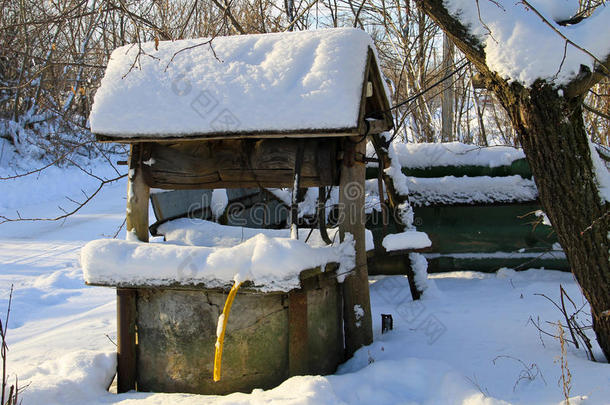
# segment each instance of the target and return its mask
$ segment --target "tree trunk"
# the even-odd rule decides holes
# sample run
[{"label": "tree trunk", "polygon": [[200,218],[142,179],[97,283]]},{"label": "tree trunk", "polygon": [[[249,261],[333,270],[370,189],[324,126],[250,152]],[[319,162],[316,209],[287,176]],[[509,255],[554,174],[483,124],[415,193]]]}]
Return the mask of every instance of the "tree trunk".
[{"label": "tree trunk", "polygon": [[557,234],[575,276],[591,306],[594,328],[598,342],[606,357],[610,360],[610,317],[606,314],[610,307],[610,262],[608,234],[609,225],[608,204],[601,201],[583,120],[580,98],[567,99],[559,96],[551,86],[545,84],[528,90],[515,86],[499,92],[501,102],[507,110],[518,133],[537,186],[541,203]]},{"label": "tree trunk", "polygon": [[[450,142],[454,141],[453,131],[454,121],[454,87],[453,80],[447,80],[442,85],[441,102],[442,112],[441,116],[442,120],[441,135],[441,142]],[[448,75],[453,65],[454,53],[454,47],[449,37],[445,34],[443,37],[443,55],[442,68],[443,76]]]}]

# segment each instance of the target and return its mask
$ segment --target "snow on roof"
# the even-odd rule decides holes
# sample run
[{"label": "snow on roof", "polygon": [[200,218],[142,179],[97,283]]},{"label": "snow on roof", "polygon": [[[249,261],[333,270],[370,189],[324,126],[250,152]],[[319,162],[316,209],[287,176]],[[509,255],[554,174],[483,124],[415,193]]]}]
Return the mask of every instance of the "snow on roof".
[{"label": "snow on roof", "polygon": [[309,246],[302,241],[285,238],[268,237],[263,234],[258,234],[241,243],[228,247],[181,246],[167,243],[147,243],[109,239],[95,240],[84,246],[81,252],[81,261],[85,281],[90,284],[145,286],[184,285],[203,285],[207,288],[227,287],[233,282],[252,281],[256,289],[263,291],[288,291],[300,286],[299,276],[302,271],[320,266],[324,267],[327,263],[339,263],[338,276],[353,269],[355,257],[353,239],[349,238],[336,246],[314,248]]},{"label": "snow on roof", "polygon": [[464,204],[482,204],[505,203],[535,201],[538,196],[537,188],[533,180],[525,179],[518,175],[494,177],[485,176],[469,177],[465,176],[461,177],[448,176],[437,178],[424,178],[408,177],[409,199],[412,205],[417,206]]},{"label": "snow on roof", "polygon": [[[558,84],[566,84],[579,73],[581,64],[589,67],[593,70],[594,60],[584,52],[568,44],[564,58],[565,41],[548,26],[531,10],[521,2],[505,1],[444,0],[443,3],[451,15],[457,17],[481,43],[485,48],[487,66],[504,77],[530,86],[537,78],[547,79]],[[530,0],[529,2],[560,32],[575,43],[584,48],[603,61],[610,52],[610,7],[601,5],[595,12],[593,16],[576,25],[561,26],[555,22],[568,19],[576,14],[579,4],[578,0]]]},{"label": "snow on roof", "polygon": [[113,51],[100,87],[96,93],[90,119],[92,133],[121,138],[144,137],[170,137],[226,133],[279,132],[350,129],[358,127],[359,111],[369,48],[374,49],[372,38],[362,30],[351,28],[340,28],[311,31],[217,37],[208,44],[208,38],[160,42],[156,51],[154,42],[142,43],[141,48],[147,54],[141,54],[137,60],[139,49],[137,45],[122,46]]},{"label": "snow on roof", "polygon": [[[405,143],[396,141],[392,143],[392,149],[394,150],[402,168],[423,168],[445,166],[470,166],[468,165],[490,167],[509,166],[515,161],[526,157],[522,150],[511,146],[495,146],[485,147],[457,142],[435,143]],[[375,156],[373,145],[369,143],[367,146],[367,156]],[[377,164],[368,164],[372,166]]]},{"label": "snow on roof", "polygon": [[520,149],[509,146],[499,146],[485,147],[457,142],[450,142],[446,143],[423,143],[415,144],[397,143],[395,148],[402,167],[415,168],[423,168],[437,166],[461,166],[470,165],[491,167],[508,166],[512,164],[515,160],[525,158],[524,152]]}]

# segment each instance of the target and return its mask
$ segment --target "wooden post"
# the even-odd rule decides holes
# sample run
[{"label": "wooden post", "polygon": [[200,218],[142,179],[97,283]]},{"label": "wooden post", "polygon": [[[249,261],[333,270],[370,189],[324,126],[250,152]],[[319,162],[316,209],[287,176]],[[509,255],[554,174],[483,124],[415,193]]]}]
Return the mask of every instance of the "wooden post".
[{"label": "wooden post", "polygon": [[364,187],[366,169],[363,160],[366,150],[366,142],[357,136],[353,139],[345,139],[345,144],[342,169],[341,167],[339,206],[341,211],[339,227],[341,239],[344,240],[346,232],[354,236],[356,255],[355,261],[356,266],[353,272],[348,274],[343,284],[344,310],[344,327],[346,351],[347,358],[351,357],[360,347],[372,343],[373,337],[369,290],[365,236]]},{"label": "wooden post", "polygon": [[[408,201],[408,196],[400,194],[396,189],[392,177],[385,173],[385,170],[391,166],[391,160],[385,146],[383,144],[381,135],[377,133],[373,133],[370,138],[379,160],[379,170],[378,175],[382,177],[386,187],[386,192],[388,196],[389,208],[394,213],[393,217],[396,219],[399,232],[406,230],[406,224],[402,223],[401,217],[396,215],[398,206]],[[411,293],[413,300],[419,300],[423,292],[419,290],[415,282],[415,277],[410,259],[407,255],[405,266]],[[381,202],[383,193],[379,192]],[[385,230],[383,235],[386,235]]]},{"label": "wooden post", "polygon": [[290,231],[292,239],[298,239],[298,209],[299,195],[298,197],[301,181],[301,173],[304,154],[304,138],[298,139],[298,141],[295,159],[294,175],[293,176],[294,180],[292,190],[290,213]]},{"label": "wooden post", "polygon": [[135,328],[136,312],[136,289],[117,288],[117,392],[122,393],[127,392],[136,388],[136,332]]},{"label": "wooden post", "polygon": [[307,305],[307,292],[301,289],[297,289],[289,292],[289,306],[288,310],[289,322],[289,375],[291,376],[308,374],[309,370],[308,341],[308,328]]},{"label": "wooden post", "polygon": [[[137,290],[117,288],[117,392],[122,393],[136,388],[137,365],[136,356],[136,319],[137,315],[136,304]],[[148,223],[149,223],[148,214],[149,189],[144,180],[141,170],[142,144],[133,144],[130,151],[126,219],[126,229],[128,233],[133,232],[141,242],[148,242],[149,238]]]}]

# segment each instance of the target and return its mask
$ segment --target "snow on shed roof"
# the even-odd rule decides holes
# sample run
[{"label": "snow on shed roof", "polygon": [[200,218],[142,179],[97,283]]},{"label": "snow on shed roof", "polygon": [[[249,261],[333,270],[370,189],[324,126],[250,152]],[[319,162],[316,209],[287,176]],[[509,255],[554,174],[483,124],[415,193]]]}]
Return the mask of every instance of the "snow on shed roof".
[{"label": "snow on shed roof", "polygon": [[121,47],[112,52],[105,75],[95,96],[90,119],[92,131],[96,134],[116,138],[152,138],[202,136],[227,133],[336,132],[340,130],[357,128],[365,73],[369,56],[369,49],[375,49],[370,36],[362,30],[350,28],[310,31],[219,37],[212,39],[210,47],[207,38],[160,42],[157,51],[153,42],[143,43],[139,61],[133,66],[139,51],[137,44]]}]

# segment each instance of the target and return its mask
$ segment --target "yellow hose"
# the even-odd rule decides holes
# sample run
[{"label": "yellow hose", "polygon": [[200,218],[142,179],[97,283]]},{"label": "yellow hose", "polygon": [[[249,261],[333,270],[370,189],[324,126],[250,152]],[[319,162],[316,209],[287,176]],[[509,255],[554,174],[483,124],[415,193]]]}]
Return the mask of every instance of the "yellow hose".
[{"label": "yellow hose", "polygon": [[223,316],[221,333],[217,337],[215,348],[214,369],[213,375],[213,379],[215,382],[220,381],[221,377],[222,352],[223,350],[224,338],[229,315],[233,301],[234,301],[236,294],[242,283],[238,283],[236,282],[233,286],[230,291],[227,299],[225,303],[222,315]]}]

